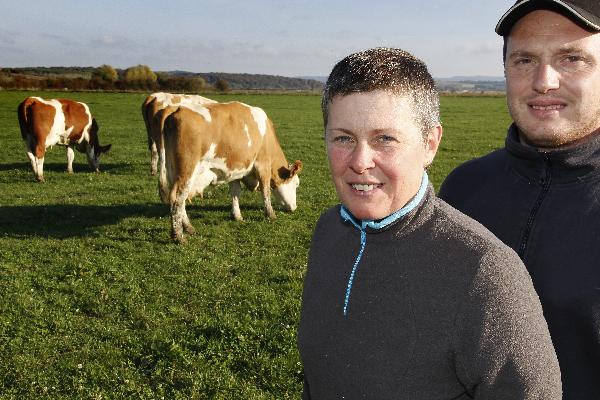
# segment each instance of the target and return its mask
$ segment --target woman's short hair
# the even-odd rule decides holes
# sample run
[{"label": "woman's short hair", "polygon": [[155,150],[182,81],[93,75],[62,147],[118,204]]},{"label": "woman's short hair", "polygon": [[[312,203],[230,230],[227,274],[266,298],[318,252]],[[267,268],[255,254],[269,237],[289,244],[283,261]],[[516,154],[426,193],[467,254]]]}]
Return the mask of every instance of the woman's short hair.
[{"label": "woman's short hair", "polygon": [[439,124],[439,96],[433,79],[428,71],[425,63],[404,50],[392,48],[375,48],[350,54],[335,65],[328,78],[323,92],[322,105],[324,123],[326,127],[328,118],[328,107],[334,97],[347,95],[355,93],[363,93],[381,90],[411,99],[415,120],[425,138],[433,127]]}]

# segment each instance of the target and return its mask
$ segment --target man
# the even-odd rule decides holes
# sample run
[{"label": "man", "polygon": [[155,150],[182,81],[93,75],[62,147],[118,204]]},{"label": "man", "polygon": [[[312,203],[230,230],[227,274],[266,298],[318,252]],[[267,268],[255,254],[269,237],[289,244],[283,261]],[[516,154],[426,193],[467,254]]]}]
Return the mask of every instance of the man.
[{"label": "man", "polygon": [[514,123],[509,129],[504,148],[460,166],[447,177],[440,190],[440,197],[483,224],[517,252],[528,269],[541,300],[561,369],[564,400],[600,399],[600,2],[596,0],[519,0],[499,21],[495,31],[504,38],[504,60],[508,107]]},{"label": "man", "polygon": [[332,179],[341,204],[330,208],[320,218],[313,235],[304,287],[298,342],[305,373],[303,398],[315,400],[338,399],[454,399],[561,400],[560,371],[539,300],[524,266],[515,253],[479,224],[436,198],[425,171],[434,159],[442,134],[439,118],[439,102],[433,79],[422,61],[401,49],[376,48],[352,54],[337,63],[327,80],[322,101],[327,155]]}]

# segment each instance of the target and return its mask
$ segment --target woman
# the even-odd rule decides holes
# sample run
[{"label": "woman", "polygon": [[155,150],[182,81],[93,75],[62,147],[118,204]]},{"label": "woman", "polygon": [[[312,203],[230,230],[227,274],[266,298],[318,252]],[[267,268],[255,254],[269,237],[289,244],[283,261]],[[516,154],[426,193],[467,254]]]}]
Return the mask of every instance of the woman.
[{"label": "woman", "polygon": [[439,101],[433,80],[424,63],[402,50],[378,48],[350,55],[335,66],[326,84],[322,102],[327,152],[332,178],[341,204],[326,211],[317,223],[312,242],[304,291],[298,342],[305,371],[304,399],[561,399],[560,372],[539,301],[524,266],[514,252],[504,245],[483,227],[436,198],[426,172],[436,153],[442,134],[439,118]]}]

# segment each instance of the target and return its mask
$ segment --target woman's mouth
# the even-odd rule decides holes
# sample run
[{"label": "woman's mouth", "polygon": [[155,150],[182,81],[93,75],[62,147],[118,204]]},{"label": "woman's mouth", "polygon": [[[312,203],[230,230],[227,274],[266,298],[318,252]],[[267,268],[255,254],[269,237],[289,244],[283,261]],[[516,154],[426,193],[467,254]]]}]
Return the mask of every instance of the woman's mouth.
[{"label": "woman's mouth", "polygon": [[352,188],[358,191],[364,192],[368,192],[373,190],[381,186],[381,184],[351,184]]}]

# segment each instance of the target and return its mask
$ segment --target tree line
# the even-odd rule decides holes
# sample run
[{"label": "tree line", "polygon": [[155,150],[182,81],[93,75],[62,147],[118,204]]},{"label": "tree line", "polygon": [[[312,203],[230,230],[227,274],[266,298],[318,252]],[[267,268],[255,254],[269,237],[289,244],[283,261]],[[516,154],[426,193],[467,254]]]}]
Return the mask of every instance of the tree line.
[{"label": "tree line", "polygon": [[197,92],[209,90],[214,90],[224,92],[231,89],[252,90],[284,90],[317,91],[322,89],[322,83],[314,80],[269,75],[249,74],[214,73],[195,73],[183,71],[165,72],[155,72],[146,65],[138,65],[125,69],[116,69],[107,64],[96,67],[42,67],[20,68],[0,68],[0,89],[44,89],[61,90],[65,89],[76,90],[130,90],[184,92]]},{"label": "tree line", "polygon": [[[50,89],[61,90],[65,89],[76,90],[158,90],[184,92],[198,92],[209,88],[203,78],[199,76],[176,76],[167,73],[155,72],[146,65],[139,65],[124,69],[115,69],[107,63],[96,68],[90,67],[44,67],[22,68],[0,68],[0,88],[7,89]],[[229,84],[225,81],[213,83],[212,88],[221,91],[229,91]]]}]

